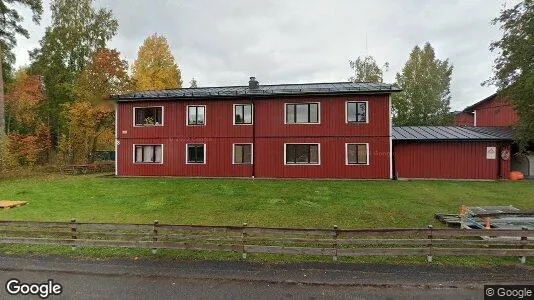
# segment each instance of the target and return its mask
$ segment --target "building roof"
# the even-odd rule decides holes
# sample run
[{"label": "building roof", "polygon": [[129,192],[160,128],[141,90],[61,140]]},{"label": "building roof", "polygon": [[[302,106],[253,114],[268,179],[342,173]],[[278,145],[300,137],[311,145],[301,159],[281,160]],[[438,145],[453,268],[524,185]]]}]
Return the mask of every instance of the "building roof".
[{"label": "building roof", "polygon": [[514,132],[512,128],[508,127],[484,127],[462,126],[393,126],[392,135],[392,139],[398,141],[422,141],[420,140],[429,141],[508,141],[513,140]]},{"label": "building roof", "polygon": [[494,99],[497,95],[497,93],[495,93],[477,102],[470,106],[466,107],[463,111],[464,112],[470,113],[474,111],[477,107],[490,101]]},{"label": "building roof", "polygon": [[335,95],[380,93],[381,94],[388,94],[393,92],[402,91],[396,85],[380,83],[368,83],[360,82],[356,83],[350,82],[334,82],[332,83],[317,83],[295,84],[261,85],[256,89],[251,89],[247,86],[204,87],[196,88],[189,88],[162,90],[143,91],[118,95],[109,96],[111,100],[122,101],[157,100],[172,99],[211,98],[262,97],[285,96],[312,95]]}]

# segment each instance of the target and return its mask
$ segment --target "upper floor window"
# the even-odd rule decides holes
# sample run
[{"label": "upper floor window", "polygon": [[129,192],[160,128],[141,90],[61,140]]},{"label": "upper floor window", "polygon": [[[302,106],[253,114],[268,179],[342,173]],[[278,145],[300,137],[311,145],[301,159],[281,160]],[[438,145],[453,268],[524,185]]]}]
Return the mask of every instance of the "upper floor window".
[{"label": "upper floor window", "polygon": [[368,121],[368,102],[364,101],[360,102],[347,102],[346,111],[346,117],[347,123],[367,123]]},{"label": "upper floor window", "polygon": [[186,160],[188,164],[205,164],[206,157],[205,144],[187,144],[186,148],[187,151],[186,156],[187,156]]},{"label": "upper floor window", "polygon": [[252,113],[252,104],[235,104],[234,107],[234,124],[237,125],[248,124],[252,124],[253,120]]},{"label": "upper floor window", "polygon": [[369,145],[365,143],[361,144],[346,144],[346,164],[349,165],[367,165],[369,160],[368,153],[368,149]]},{"label": "upper floor window", "polygon": [[299,123],[303,124],[310,123],[319,123],[319,103],[302,103],[298,104],[285,104],[286,112],[286,124],[295,124]]},{"label": "upper floor window", "polygon": [[205,125],[205,113],[206,107],[204,106],[188,106],[188,110],[187,115],[188,113],[187,120],[187,124],[190,125]]},{"label": "upper floor window", "polygon": [[135,122],[135,126],[159,126],[163,125],[163,107],[134,107]]},{"label": "upper floor window", "polygon": [[319,164],[319,144],[285,144],[285,164]]},{"label": "upper floor window", "polygon": [[163,163],[163,145],[134,145],[134,163]]}]

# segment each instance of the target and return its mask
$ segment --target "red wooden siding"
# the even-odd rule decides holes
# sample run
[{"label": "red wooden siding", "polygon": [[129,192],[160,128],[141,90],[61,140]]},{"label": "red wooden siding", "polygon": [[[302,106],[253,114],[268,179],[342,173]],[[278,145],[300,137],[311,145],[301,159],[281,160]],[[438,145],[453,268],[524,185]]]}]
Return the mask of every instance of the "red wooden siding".
[{"label": "red wooden siding", "polygon": [[461,112],[455,115],[455,125],[460,126],[473,126],[474,124],[474,117],[472,113],[462,112]]},{"label": "red wooden siding", "polygon": [[[293,97],[273,99],[254,99],[255,112],[254,119],[255,125],[233,125],[233,104],[253,103],[249,99],[221,100],[207,99],[171,101],[120,102],[118,106],[118,175],[127,176],[190,176],[213,177],[250,177],[254,173],[255,177],[276,178],[288,177],[295,178],[390,178],[390,116],[388,95],[359,95],[361,96],[301,97]],[[320,165],[284,165],[284,143],[320,143]],[[320,124],[285,124],[285,103],[302,103],[305,102],[320,102]],[[133,107],[164,106],[163,126],[133,127]],[[134,164],[133,159],[133,144],[163,144],[163,164]],[[345,143],[369,143],[369,155],[370,165],[345,165]],[[368,101],[368,124],[347,124],[345,117],[345,101]],[[232,164],[232,143],[252,143],[255,139],[254,152],[255,166]],[[206,143],[206,165],[190,165],[185,163],[186,143]],[[206,105],[205,126],[186,126],[187,105]]]},{"label": "red wooden siding", "polygon": [[[494,142],[397,142],[394,146],[394,150],[395,172],[398,178],[435,178],[458,179],[492,179],[507,178],[510,171],[510,160],[503,161],[500,157],[500,150],[509,149],[509,144],[501,144]],[[486,159],[486,147],[497,147],[498,152],[496,159]]]},{"label": "red wooden siding", "polygon": [[518,118],[516,113],[511,103],[507,99],[498,97],[494,97],[492,100],[481,104],[475,108],[476,123],[475,126],[511,126],[516,123]]}]

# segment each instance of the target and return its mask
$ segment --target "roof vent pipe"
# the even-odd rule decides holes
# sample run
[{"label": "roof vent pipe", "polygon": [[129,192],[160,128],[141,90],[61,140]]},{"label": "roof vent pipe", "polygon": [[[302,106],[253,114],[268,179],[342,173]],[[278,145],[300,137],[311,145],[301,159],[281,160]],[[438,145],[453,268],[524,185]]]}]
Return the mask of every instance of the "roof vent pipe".
[{"label": "roof vent pipe", "polygon": [[249,88],[250,90],[254,90],[259,89],[259,83],[256,79],[255,77],[250,77],[249,84]]}]

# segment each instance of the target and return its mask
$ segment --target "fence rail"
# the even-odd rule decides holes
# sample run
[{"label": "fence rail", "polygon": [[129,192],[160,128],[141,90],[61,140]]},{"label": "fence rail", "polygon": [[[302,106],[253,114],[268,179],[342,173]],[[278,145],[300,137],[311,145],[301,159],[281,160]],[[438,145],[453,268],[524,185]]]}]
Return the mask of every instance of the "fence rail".
[{"label": "fence rail", "polygon": [[441,228],[437,229],[429,225],[428,228],[353,229],[341,229],[334,225],[331,229],[257,227],[249,226],[245,223],[241,226],[215,226],[160,224],[157,220],[152,224],[85,223],[74,220],[66,222],[0,221],[0,244],[56,245],[69,246],[74,250],[78,247],[99,247],[148,248],[154,253],[159,249],[173,249],[241,252],[244,259],[250,253],[321,255],[331,256],[334,261],[343,256],[426,256],[430,263],[434,256],[517,256],[523,264],[527,257],[534,256],[534,231],[525,229],[519,230],[483,229],[479,230]]}]

